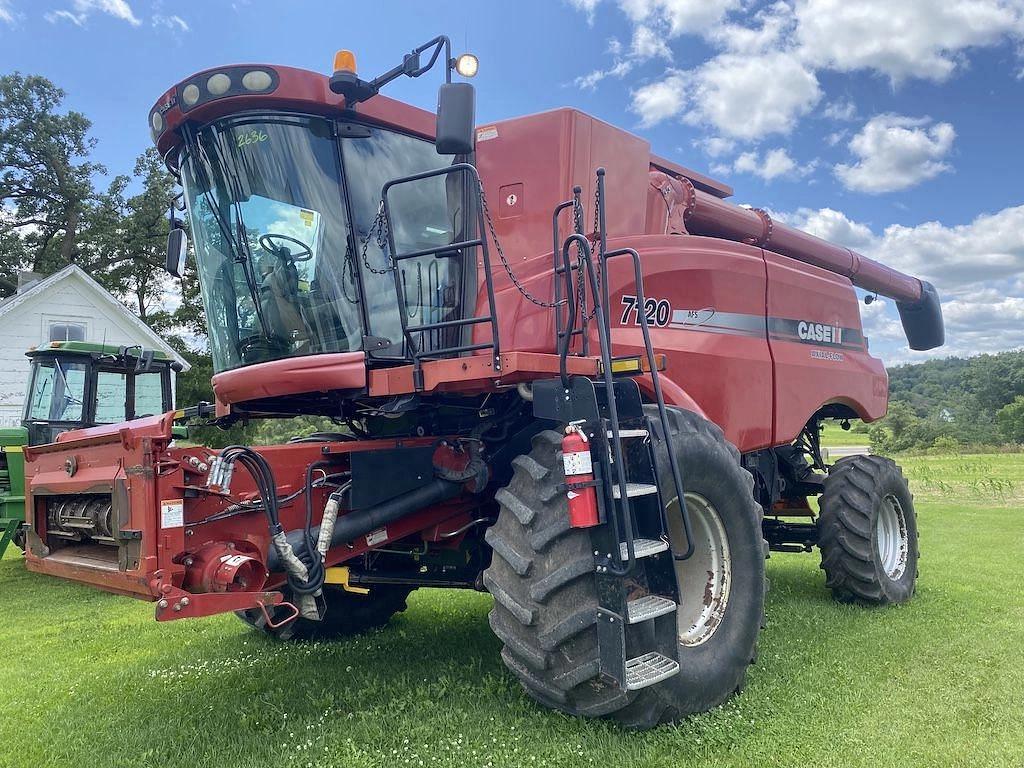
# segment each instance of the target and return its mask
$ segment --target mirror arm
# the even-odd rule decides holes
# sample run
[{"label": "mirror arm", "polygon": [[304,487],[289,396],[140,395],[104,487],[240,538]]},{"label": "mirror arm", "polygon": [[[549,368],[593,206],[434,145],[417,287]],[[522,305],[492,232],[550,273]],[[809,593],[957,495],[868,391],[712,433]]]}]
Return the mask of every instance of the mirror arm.
[{"label": "mirror arm", "polygon": [[[404,57],[403,63],[369,82],[369,88],[376,94],[383,87],[400,76],[404,75],[415,78],[421,76],[433,68],[443,49],[446,63],[445,72],[446,82],[451,82],[451,46],[450,39],[445,35],[441,35],[418,47]],[[429,61],[423,66],[419,66],[420,54],[432,48],[434,49]]]}]

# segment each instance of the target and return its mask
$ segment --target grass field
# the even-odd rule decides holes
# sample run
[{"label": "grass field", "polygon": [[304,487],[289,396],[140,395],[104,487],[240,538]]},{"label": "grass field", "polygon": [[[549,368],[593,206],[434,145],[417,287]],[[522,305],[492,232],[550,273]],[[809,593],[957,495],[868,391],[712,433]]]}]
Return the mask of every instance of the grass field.
[{"label": "grass field", "polygon": [[843,430],[837,422],[826,422],[821,437],[821,444],[823,447],[854,446],[868,446],[870,442],[867,432],[856,432],[852,430]]},{"label": "grass field", "polygon": [[609,723],[577,721],[534,706],[504,671],[486,621],[489,596],[448,591],[414,593],[409,610],[381,632],[331,645],[279,646],[256,637],[231,616],[156,625],[148,605],[28,574],[10,554],[0,567],[0,766],[189,766],[573,766],[577,765],[666,766],[1024,766],[1024,455],[969,457],[917,457],[901,460],[917,491],[923,557],[918,597],[909,605],[887,610],[834,605],[824,589],[816,555],[774,555],[767,565],[772,584],[760,656],[743,695],[714,712],[646,733],[625,733]]}]

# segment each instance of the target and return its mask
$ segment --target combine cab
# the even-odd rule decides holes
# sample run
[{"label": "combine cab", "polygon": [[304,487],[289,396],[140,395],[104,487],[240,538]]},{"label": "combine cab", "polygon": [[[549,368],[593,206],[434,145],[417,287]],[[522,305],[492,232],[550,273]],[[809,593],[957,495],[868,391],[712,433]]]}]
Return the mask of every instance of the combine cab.
[{"label": "combine cab", "polygon": [[[184,188],[213,355],[216,420],[221,424],[302,414],[331,417],[339,429],[280,446],[170,447],[172,414],[64,433],[55,444],[28,449],[28,568],[153,601],[158,621],[235,611],[246,624],[283,640],[338,637],[385,624],[417,587],[485,589],[495,597],[489,623],[504,645],[502,659],[530,696],[548,707],[646,728],[718,705],[740,688],[762,628],[768,550],[821,550],[829,587],[839,600],[903,603],[915,590],[917,543],[913,502],[897,466],[881,457],[857,457],[826,465],[818,444],[823,420],[880,419],[887,406],[887,376],[863,334],[855,286],[896,299],[912,348],[928,349],[944,341],[939,302],[931,285],[728,202],[729,187],[652,153],[646,141],[575,110],[565,109],[474,127],[472,86],[451,76],[475,72],[474,57],[452,58],[446,37],[412,50],[394,69],[371,81],[357,76],[353,55],[341,51],[331,77],[281,66],[231,66],[199,72],[166,91],[149,115],[154,141]],[[435,116],[378,94],[394,78],[422,76],[438,61],[445,75]],[[180,274],[187,243],[177,228],[169,242],[168,269]]]},{"label": "combine cab", "polygon": [[24,518],[25,481],[23,451],[25,446],[51,443],[63,432],[104,424],[116,424],[142,416],[164,413],[172,408],[172,372],[178,365],[161,352],[83,342],[53,342],[27,352],[32,368],[21,428],[0,429],[0,558],[11,540],[22,547],[23,538],[20,528]]}]

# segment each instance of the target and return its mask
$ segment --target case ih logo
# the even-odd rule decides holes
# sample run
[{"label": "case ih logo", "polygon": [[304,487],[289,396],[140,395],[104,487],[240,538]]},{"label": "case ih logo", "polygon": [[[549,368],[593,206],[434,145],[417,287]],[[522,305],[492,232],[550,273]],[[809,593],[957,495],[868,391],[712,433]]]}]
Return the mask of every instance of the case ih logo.
[{"label": "case ih logo", "polygon": [[832,344],[842,344],[842,327],[800,321],[797,326],[797,335],[801,340]]}]

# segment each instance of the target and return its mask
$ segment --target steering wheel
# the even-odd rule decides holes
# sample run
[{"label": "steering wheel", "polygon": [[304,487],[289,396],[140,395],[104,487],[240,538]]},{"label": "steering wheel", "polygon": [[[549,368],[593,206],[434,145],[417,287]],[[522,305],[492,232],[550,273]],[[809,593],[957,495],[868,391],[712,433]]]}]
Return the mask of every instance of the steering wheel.
[{"label": "steering wheel", "polygon": [[[307,261],[313,258],[313,253],[310,247],[305,243],[295,238],[285,235],[272,233],[268,233],[259,237],[258,242],[263,249],[275,255],[293,262],[302,262]],[[274,240],[284,241],[298,245],[302,249],[297,255],[293,255],[290,249],[286,249],[285,246],[274,246]]]}]

